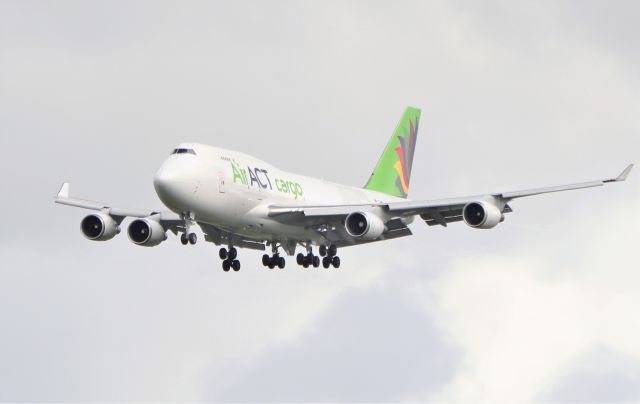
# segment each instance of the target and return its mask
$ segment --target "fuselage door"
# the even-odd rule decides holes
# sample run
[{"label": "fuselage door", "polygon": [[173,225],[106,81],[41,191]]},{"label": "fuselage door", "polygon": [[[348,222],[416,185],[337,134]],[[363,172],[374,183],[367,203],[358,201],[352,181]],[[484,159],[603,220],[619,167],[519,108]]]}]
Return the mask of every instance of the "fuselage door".
[{"label": "fuselage door", "polygon": [[218,173],[218,180],[219,178],[218,184],[219,192],[221,193],[225,193],[226,191],[226,183],[225,176],[224,172],[220,171]]}]

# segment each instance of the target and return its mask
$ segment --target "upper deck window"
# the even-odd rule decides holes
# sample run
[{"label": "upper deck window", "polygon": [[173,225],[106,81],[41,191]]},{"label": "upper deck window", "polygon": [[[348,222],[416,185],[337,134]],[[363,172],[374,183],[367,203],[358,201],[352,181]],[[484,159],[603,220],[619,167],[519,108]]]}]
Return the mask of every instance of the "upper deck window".
[{"label": "upper deck window", "polygon": [[177,148],[176,150],[175,148],[172,154],[183,154],[187,153],[191,154],[196,155],[195,151],[193,149],[181,148]]}]

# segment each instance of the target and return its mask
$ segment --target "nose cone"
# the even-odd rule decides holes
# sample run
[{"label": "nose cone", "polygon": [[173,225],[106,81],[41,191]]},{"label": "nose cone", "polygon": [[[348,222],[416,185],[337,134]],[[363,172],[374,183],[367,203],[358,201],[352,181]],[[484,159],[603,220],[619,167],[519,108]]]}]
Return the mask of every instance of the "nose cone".
[{"label": "nose cone", "polygon": [[189,206],[195,197],[197,179],[196,178],[197,173],[193,165],[180,160],[179,158],[170,157],[167,161],[165,161],[157,172],[154,178],[154,187],[158,196],[165,205],[176,212],[185,212],[190,211]]}]

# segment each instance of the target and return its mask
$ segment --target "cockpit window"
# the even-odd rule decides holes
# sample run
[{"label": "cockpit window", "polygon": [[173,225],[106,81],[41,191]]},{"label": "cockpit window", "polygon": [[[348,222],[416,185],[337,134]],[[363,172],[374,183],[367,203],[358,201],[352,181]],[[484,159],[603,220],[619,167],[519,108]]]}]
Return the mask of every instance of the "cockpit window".
[{"label": "cockpit window", "polygon": [[174,154],[183,154],[187,153],[191,154],[196,155],[195,151],[193,149],[181,148],[177,148],[171,153]]}]

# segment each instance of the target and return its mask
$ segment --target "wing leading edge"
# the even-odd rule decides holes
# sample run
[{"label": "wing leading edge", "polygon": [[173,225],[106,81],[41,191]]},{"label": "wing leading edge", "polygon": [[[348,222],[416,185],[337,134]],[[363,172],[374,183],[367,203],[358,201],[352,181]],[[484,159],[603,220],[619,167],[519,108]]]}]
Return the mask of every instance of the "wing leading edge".
[{"label": "wing leading edge", "polygon": [[167,211],[159,212],[155,211],[114,207],[109,204],[93,201],[70,197],[70,183],[66,182],[61,187],[59,193],[54,197],[54,201],[59,204],[82,208],[92,210],[102,211],[116,217],[129,217],[142,218],[154,215],[160,215],[161,220],[165,221],[172,220],[183,221],[177,214]]}]

